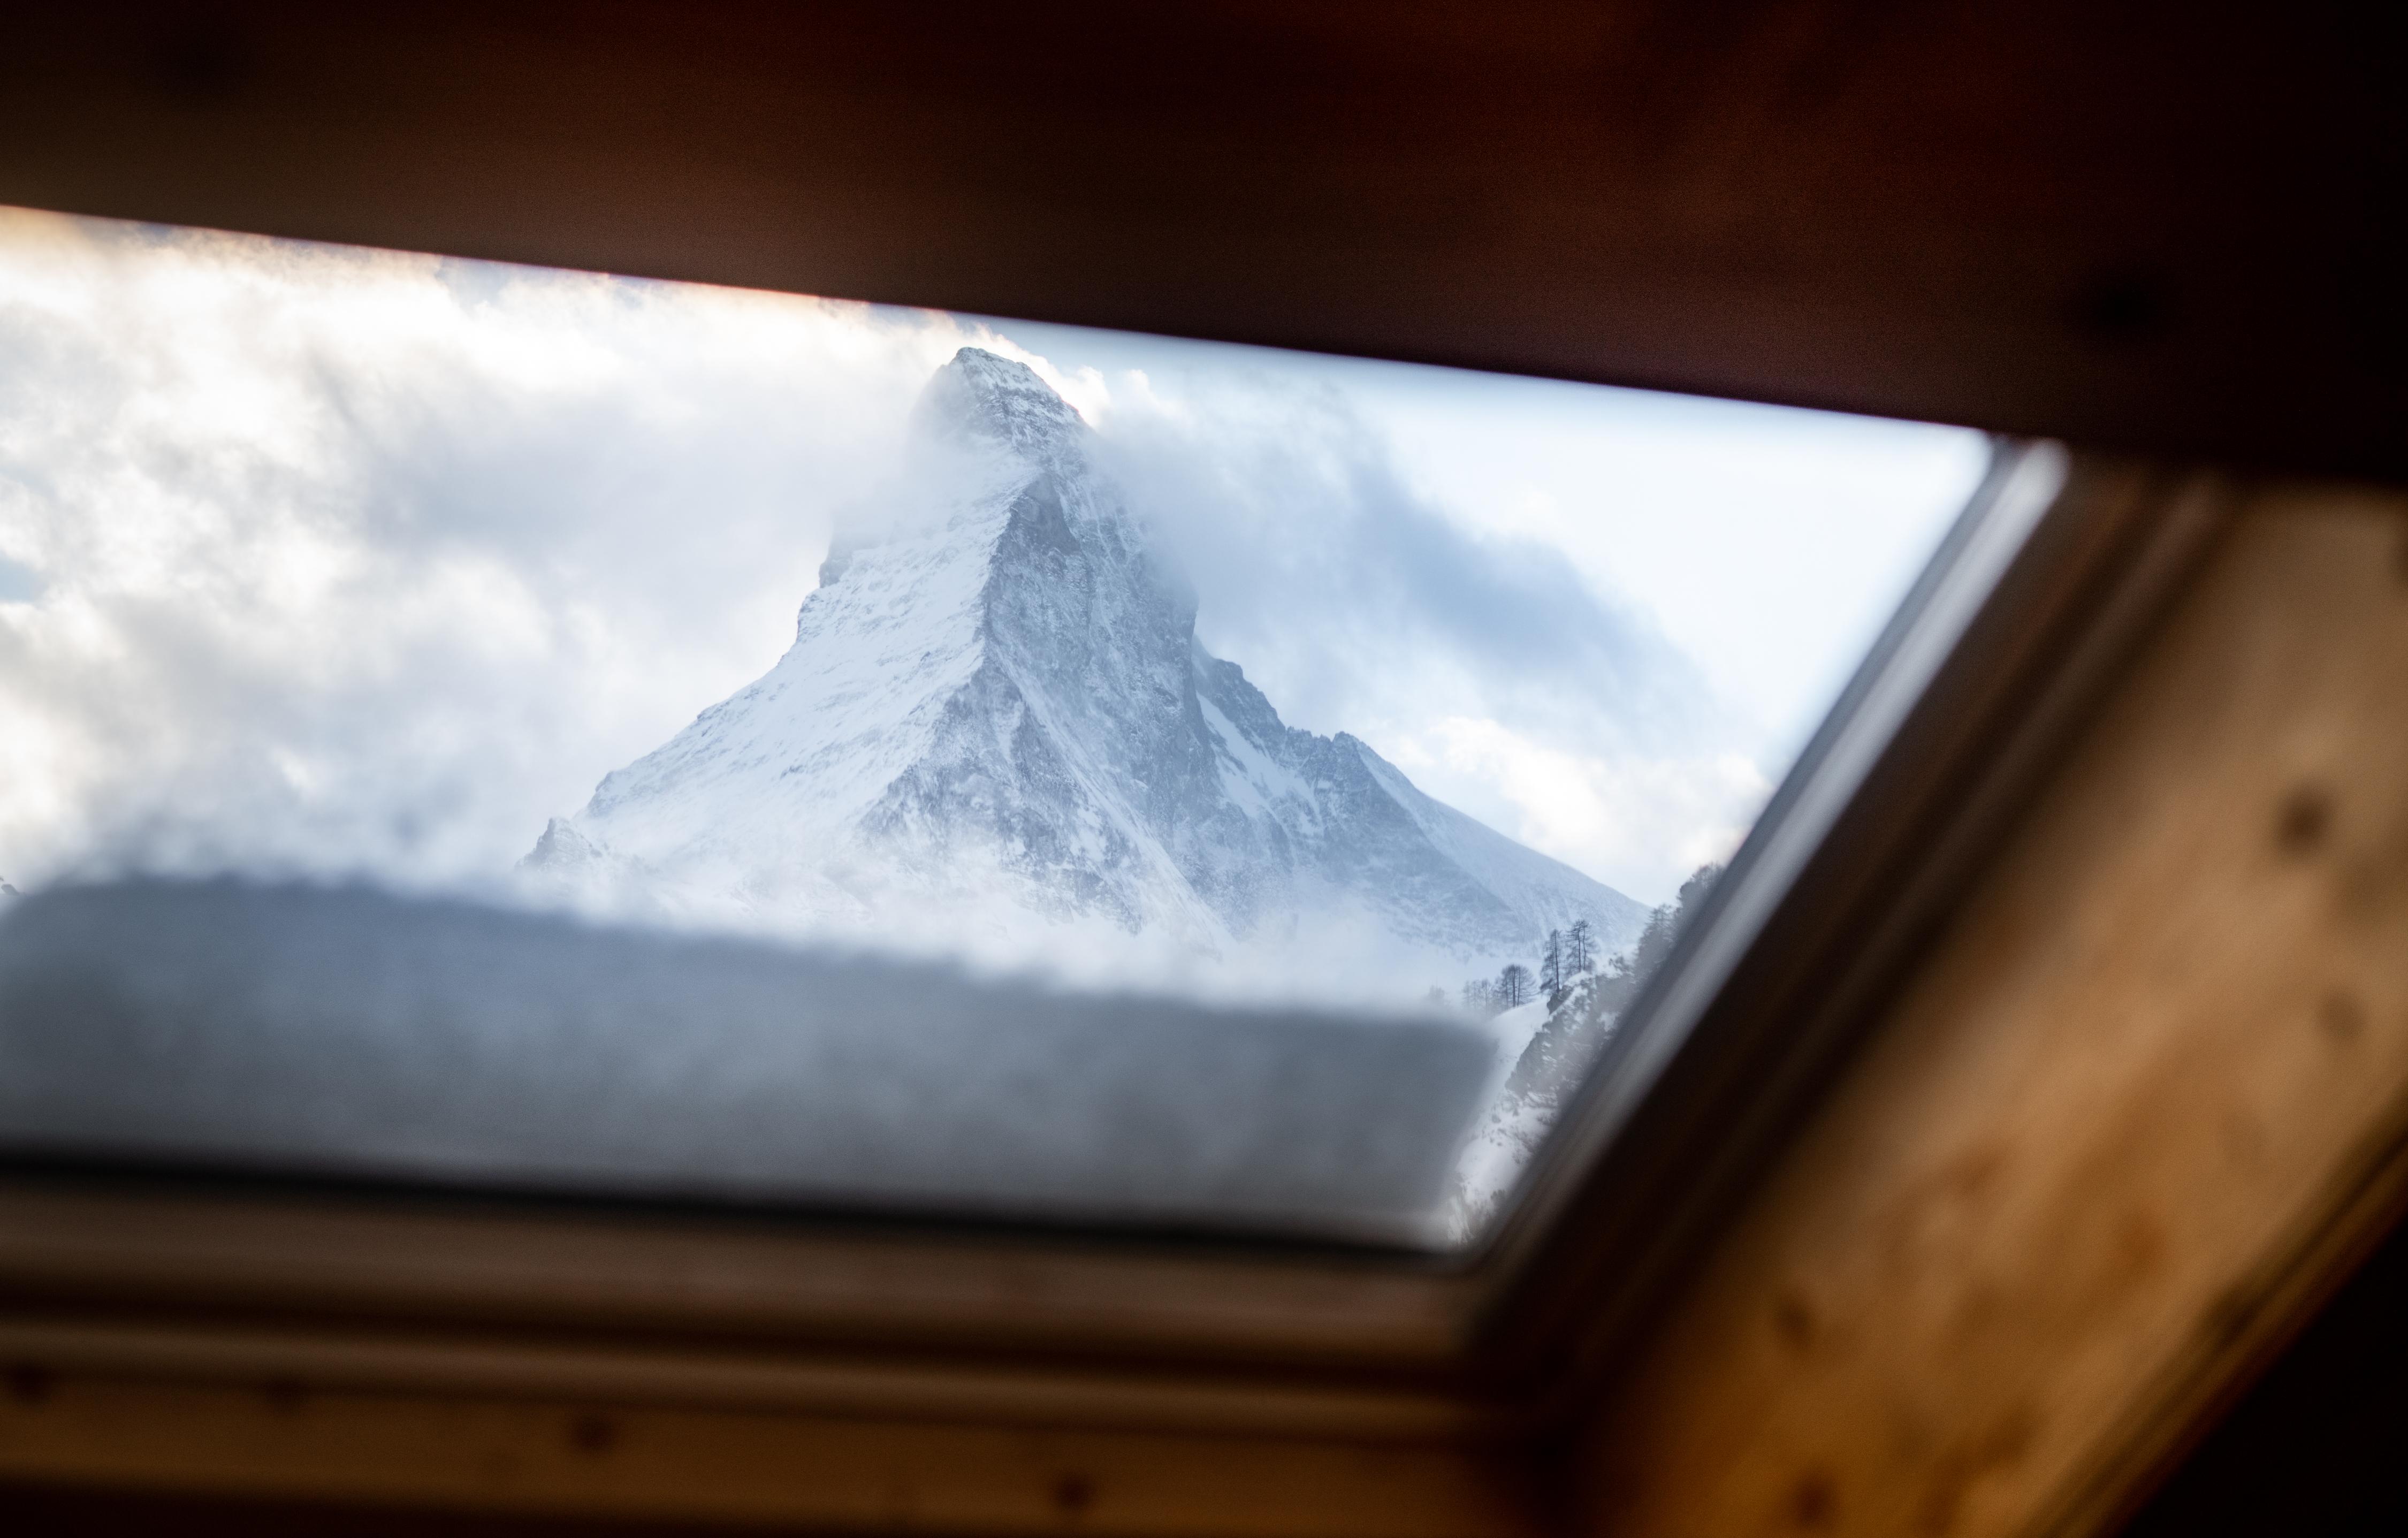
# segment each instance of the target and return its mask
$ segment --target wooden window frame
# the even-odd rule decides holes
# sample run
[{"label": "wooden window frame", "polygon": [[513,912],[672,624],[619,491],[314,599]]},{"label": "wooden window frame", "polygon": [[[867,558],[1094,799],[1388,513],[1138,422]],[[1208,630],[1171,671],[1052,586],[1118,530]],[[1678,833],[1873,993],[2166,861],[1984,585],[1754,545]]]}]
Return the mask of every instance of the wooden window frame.
[{"label": "wooden window frame", "polygon": [[[1991,473],[1732,863],[1730,872],[1553,1128],[1493,1232],[1459,1255],[1354,1243],[1045,1221],[962,1220],[845,1208],[579,1198],[371,1179],[171,1167],[154,1158],[0,1157],[27,1208],[22,1230],[64,1236],[82,1211],[110,1214],[98,1229],[136,1229],[160,1247],[131,1265],[189,1286],[212,1270],[219,1225],[244,1224],[243,1257],[275,1253],[331,1302],[358,1289],[348,1258],[320,1273],[308,1258],[377,1248],[368,1296],[407,1268],[410,1286],[509,1318],[515,1300],[555,1298],[674,1330],[724,1309],[772,1330],[898,1346],[970,1342],[1042,1358],[1085,1340],[1125,1350],[1342,1363],[1479,1382],[1511,1377],[1518,1399],[1563,1362],[1595,1357],[1600,1324],[1647,1306],[1637,1275],[1680,1263],[1681,1237],[1712,1229],[1878,1006],[2063,732],[2215,525],[2215,490],[2100,462],[2078,467],[2057,446],[2000,443]],[[646,1280],[668,1267],[752,1277],[747,1301],[661,1301]],[[396,1252],[376,1242],[386,1229],[413,1236]],[[983,1316],[976,1299],[1001,1296],[1012,1306]]]}]

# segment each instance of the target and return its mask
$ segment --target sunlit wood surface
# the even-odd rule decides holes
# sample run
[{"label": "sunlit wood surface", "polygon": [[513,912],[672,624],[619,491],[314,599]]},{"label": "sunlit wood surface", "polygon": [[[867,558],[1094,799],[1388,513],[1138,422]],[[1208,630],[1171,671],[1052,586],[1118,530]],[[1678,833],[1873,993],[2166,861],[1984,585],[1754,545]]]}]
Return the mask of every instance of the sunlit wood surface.
[{"label": "sunlit wood surface", "polygon": [[2259,496],[2096,723],[2001,862],[1948,929],[1878,1038],[1742,1216],[1583,1435],[1570,1470],[1589,1531],[1616,1534],[1991,1534],[2100,1531],[2144,1491],[2150,1474],[2397,1210],[2408,1142],[2408,507],[2374,495],[2275,492]]}]

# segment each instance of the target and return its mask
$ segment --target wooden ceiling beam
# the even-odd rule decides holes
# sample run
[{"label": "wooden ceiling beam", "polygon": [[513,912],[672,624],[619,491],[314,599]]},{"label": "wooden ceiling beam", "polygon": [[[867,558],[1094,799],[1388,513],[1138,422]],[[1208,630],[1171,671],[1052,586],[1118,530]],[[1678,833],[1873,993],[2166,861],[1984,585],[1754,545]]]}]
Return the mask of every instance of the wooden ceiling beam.
[{"label": "wooden ceiling beam", "polygon": [[229,0],[54,9],[14,18],[0,61],[0,203],[1475,367],[1943,421],[2116,449],[2308,470],[2408,476],[2408,304],[2400,205],[2408,110],[2386,85],[2401,26],[2382,7],[2186,7],[2162,15],[2056,0],[2013,7],[1837,3],[1408,4],[1123,6],[505,4],[326,7]]}]

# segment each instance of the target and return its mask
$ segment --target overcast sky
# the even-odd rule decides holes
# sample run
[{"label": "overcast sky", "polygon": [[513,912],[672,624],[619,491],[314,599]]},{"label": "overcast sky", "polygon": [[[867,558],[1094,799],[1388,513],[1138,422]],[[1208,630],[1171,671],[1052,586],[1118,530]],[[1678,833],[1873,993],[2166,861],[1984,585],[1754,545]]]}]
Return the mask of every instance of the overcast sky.
[{"label": "overcast sky", "polygon": [[1107,464],[1192,572],[1205,644],[1241,665],[1294,726],[1354,732],[1439,797],[1648,902],[1732,846],[1973,486],[1986,449],[1968,432],[1564,384],[0,210],[0,875],[22,885],[97,864],[355,872],[472,886],[506,871],[552,816],[777,660],[823,556],[833,512],[874,500],[925,377],[965,342],[1030,361],[1096,425]]}]

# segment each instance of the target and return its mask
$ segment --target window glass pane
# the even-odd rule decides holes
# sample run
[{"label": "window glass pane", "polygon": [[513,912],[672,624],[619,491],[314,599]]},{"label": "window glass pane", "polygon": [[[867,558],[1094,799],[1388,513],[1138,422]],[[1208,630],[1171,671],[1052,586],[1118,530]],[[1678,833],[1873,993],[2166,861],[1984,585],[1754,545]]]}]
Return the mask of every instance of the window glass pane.
[{"label": "window glass pane", "polygon": [[0,210],[0,1142],[22,1157],[136,1157],[547,1188],[1294,1229],[1436,1243],[1472,1237],[1678,920],[1734,848],[1982,474],[1985,443],[1956,429],[912,310]]}]

